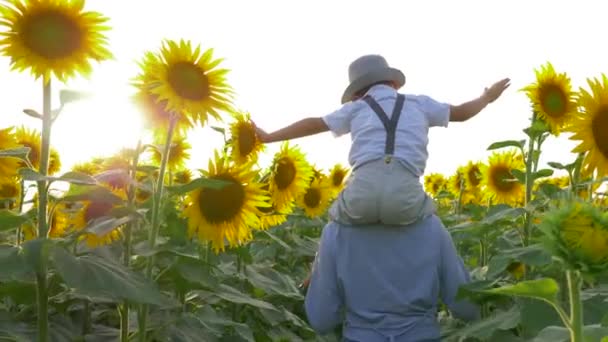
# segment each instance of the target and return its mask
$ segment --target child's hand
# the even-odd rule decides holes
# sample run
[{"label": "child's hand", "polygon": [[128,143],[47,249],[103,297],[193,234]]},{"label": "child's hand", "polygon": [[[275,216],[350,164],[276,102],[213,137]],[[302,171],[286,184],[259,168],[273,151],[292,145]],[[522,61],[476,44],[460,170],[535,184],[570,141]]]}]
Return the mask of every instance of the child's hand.
[{"label": "child's hand", "polygon": [[506,78],[502,80],[495,83],[491,86],[489,88],[485,88],[484,94],[482,96],[486,99],[488,103],[491,103],[495,101],[503,92],[505,90],[510,86],[510,78]]},{"label": "child's hand", "polygon": [[252,122],[252,124],[255,129],[256,135],[258,140],[263,143],[266,143],[270,141],[270,135],[263,130],[256,126],[254,122]]}]

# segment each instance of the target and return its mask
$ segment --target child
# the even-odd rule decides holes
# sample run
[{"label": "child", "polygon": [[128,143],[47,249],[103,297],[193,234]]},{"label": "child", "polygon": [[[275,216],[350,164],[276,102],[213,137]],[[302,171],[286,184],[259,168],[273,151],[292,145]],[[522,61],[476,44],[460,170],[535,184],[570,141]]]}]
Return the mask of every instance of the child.
[{"label": "child", "polygon": [[271,133],[256,128],[258,137],[264,144],[313,135],[330,130],[337,137],[350,132],[352,144],[349,155],[349,161],[352,171],[346,186],[329,210],[330,219],[345,224],[363,224],[408,225],[436,212],[433,202],[423,189],[420,178],[424,173],[427,159],[428,129],[434,126],[447,127],[449,121],[466,121],[477,114],[490,103],[496,100],[509,85],[510,80],[506,78],[485,89],[484,93],[477,99],[455,106],[439,102],[425,95],[404,95],[397,92],[405,83],[405,76],[401,71],[390,67],[381,55],[366,55],[355,60],[348,68],[350,84],[344,91],[341,108],[323,117],[310,117]]}]

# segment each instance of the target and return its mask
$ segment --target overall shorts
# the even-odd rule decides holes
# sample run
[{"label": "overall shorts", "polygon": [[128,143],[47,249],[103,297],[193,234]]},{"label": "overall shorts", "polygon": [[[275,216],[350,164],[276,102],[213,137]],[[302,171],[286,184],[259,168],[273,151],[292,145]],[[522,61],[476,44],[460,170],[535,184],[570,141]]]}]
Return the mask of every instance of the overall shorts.
[{"label": "overall shorts", "polygon": [[386,131],[385,156],[365,163],[355,168],[347,181],[346,186],[336,199],[330,208],[329,213],[330,219],[336,222],[355,225],[372,224],[397,225],[409,225],[436,212],[436,208],[434,202],[425,192],[419,178],[407,169],[400,159],[393,158],[397,124],[403,108],[405,99],[404,95],[398,94],[394,109],[390,119],[376,101],[371,96],[366,96],[362,99],[368,104],[383,124]]}]

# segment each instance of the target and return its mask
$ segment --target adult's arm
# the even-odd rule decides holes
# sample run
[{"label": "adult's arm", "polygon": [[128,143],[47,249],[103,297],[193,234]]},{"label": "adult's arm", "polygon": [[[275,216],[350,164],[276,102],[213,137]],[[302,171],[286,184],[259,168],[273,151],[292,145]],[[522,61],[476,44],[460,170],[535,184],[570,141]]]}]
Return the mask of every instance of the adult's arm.
[{"label": "adult's arm", "polygon": [[337,274],[335,253],[336,243],[335,245],[336,229],[339,229],[330,223],[323,230],[318,252],[315,259],[308,289],[305,300],[305,308],[308,321],[312,328],[319,334],[326,334],[332,332],[334,328],[342,323],[343,319],[342,311],[343,305],[343,300],[339,290],[340,287]]},{"label": "adult's arm", "polygon": [[455,248],[453,241],[449,233],[446,229],[442,228],[440,272],[440,292],[442,300],[454,316],[465,321],[472,321],[480,318],[480,311],[478,306],[466,300],[455,300],[459,287],[470,282],[470,276]]}]

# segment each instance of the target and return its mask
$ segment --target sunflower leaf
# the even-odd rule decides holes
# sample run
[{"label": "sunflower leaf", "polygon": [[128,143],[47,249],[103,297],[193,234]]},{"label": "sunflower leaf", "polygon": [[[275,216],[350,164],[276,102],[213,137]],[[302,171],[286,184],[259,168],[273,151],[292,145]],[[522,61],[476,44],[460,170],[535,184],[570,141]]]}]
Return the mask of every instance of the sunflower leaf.
[{"label": "sunflower leaf", "polygon": [[533,178],[533,179],[537,179],[551,176],[552,174],[553,176],[554,171],[550,169],[541,169],[534,173]]},{"label": "sunflower leaf", "polygon": [[102,217],[92,220],[89,224],[85,229],[86,232],[92,233],[100,237],[105,236],[118,227],[134,220],[138,218],[133,215],[129,215],[129,216],[118,218],[108,216]]},{"label": "sunflower leaf", "polygon": [[4,210],[0,210],[0,231],[9,230],[18,227],[23,224],[29,221],[29,215],[25,214],[19,214],[12,211],[3,209]]},{"label": "sunflower leaf", "polygon": [[31,117],[39,119],[42,119],[42,115],[35,110],[33,109],[25,109],[24,108],[23,113]]},{"label": "sunflower leaf", "polygon": [[0,150],[0,157],[14,157],[24,159],[26,159],[32,148],[28,147],[21,147],[17,148]]},{"label": "sunflower leaf", "polygon": [[512,168],[511,173],[515,178],[518,181],[524,184],[525,184],[526,175],[525,172],[522,171],[518,169],[513,169]]},{"label": "sunflower leaf", "polygon": [[85,185],[96,185],[97,181],[92,177],[86,174],[79,172],[71,171],[73,172],[68,172],[59,177],[57,180],[63,181],[74,184]]},{"label": "sunflower leaf", "polygon": [[220,189],[224,186],[230,183],[225,181],[220,180],[201,177],[194,180],[189,183],[184,185],[174,186],[167,186],[166,188],[171,194],[178,195],[187,193],[200,188],[207,188]]},{"label": "sunflower leaf", "polygon": [[29,181],[38,181],[53,180],[57,179],[55,177],[47,176],[45,176],[34,170],[29,168],[20,168],[18,172],[24,180]]},{"label": "sunflower leaf", "polygon": [[507,295],[519,297],[524,297],[542,300],[553,305],[557,305],[557,295],[559,291],[559,285],[553,278],[542,278],[533,280],[519,282],[513,285],[508,285],[497,288],[490,289],[481,291],[488,293]]},{"label": "sunflower leaf", "polygon": [[568,169],[566,168],[568,167],[558,162],[548,162],[547,164],[551,167],[557,169],[564,170]]},{"label": "sunflower leaf", "polygon": [[110,189],[100,186],[71,186],[68,192],[61,200],[65,202],[75,202],[82,201],[86,200],[91,201],[108,202],[114,204],[118,204],[124,202],[121,198],[113,193]]},{"label": "sunflower leaf", "polygon": [[526,140],[519,140],[521,141],[513,140],[505,140],[507,141],[502,141],[493,143],[486,149],[489,150],[493,150],[508,147],[516,147],[522,149]]},{"label": "sunflower leaf", "polygon": [[65,105],[65,104],[89,98],[93,95],[88,93],[72,90],[64,89],[62,90],[61,90],[59,95],[60,101],[61,106]]},{"label": "sunflower leaf", "polygon": [[225,135],[225,129],[221,127],[213,126],[211,126],[211,130],[212,129],[220,133]]}]

